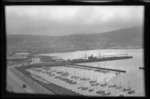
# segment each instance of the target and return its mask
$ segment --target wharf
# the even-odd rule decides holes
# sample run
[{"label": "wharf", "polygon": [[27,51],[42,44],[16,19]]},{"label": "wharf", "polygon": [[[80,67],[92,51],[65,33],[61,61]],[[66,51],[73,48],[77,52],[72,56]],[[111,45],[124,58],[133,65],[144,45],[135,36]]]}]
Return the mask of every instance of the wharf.
[{"label": "wharf", "polygon": [[105,70],[114,71],[125,73],[127,72],[125,70],[113,69],[108,68],[96,67],[89,66],[83,65],[75,65],[78,66],[90,68],[97,69],[101,69]]}]

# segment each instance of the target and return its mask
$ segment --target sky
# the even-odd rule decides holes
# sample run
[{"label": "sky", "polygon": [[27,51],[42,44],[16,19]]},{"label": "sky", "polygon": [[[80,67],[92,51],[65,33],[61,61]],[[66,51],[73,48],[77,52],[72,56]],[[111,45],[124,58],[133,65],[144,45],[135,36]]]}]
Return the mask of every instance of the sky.
[{"label": "sky", "polygon": [[38,35],[59,36],[75,34],[82,34],[99,33],[116,30],[135,26],[143,25],[144,6],[60,6],[56,5],[58,6],[6,6],[5,8],[6,24],[6,33],[9,34],[25,34]]}]

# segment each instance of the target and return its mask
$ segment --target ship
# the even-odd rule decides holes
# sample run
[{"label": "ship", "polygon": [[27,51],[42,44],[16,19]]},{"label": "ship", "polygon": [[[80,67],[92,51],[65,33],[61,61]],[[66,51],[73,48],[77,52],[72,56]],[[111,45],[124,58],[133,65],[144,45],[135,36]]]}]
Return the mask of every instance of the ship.
[{"label": "ship", "polygon": [[[88,57],[75,59],[69,60],[70,61],[73,63],[79,63],[92,62],[105,61],[117,60],[124,59],[130,59],[134,57],[132,56],[127,55],[129,54],[117,54],[115,55],[110,55],[100,56],[102,57],[98,56],[100,57],[94,56],[92,55]],[[85,56],[86,56],[86,55],[85,54]]]}]

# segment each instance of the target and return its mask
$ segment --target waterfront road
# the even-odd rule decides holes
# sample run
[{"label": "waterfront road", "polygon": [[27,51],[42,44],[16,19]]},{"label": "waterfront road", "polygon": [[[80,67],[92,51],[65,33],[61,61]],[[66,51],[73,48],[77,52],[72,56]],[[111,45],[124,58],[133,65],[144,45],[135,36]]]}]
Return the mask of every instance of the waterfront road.
[{"label": "waterfront road", "polygon": [[[35,93],[35,91],[28,85],[22,80],[20,79],[14,74],[13,73],[11,70],[11,68],[14,68],[14,66],[8,66],[7,71],[7,90],[12,92],[19,93]],[[26,84],[26,88],[21,87],[23,86],[21,85]]]}]

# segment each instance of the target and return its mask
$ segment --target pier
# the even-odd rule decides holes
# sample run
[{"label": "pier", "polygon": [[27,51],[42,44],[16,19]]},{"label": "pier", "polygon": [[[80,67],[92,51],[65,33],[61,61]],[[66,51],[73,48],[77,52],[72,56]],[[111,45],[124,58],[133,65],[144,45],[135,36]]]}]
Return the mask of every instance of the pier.
[{"label": "pier", "polygon": [[105,70],[114,71],[125,73],[127,72],[125,70],[113,69],[108,68],[96,67],[89,66],[83,65],[75,65],[78,66],[90,68],[97,69],[101,69]]}]

